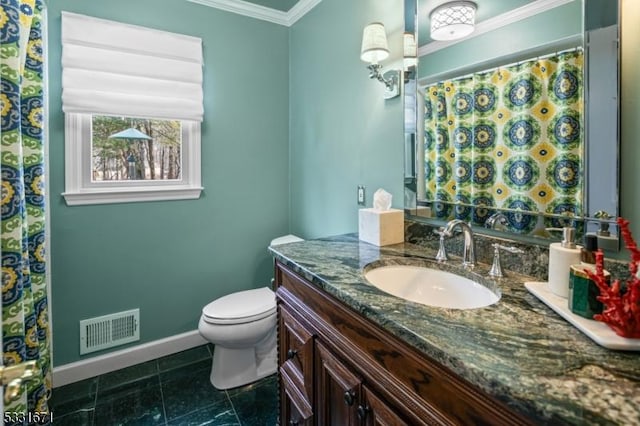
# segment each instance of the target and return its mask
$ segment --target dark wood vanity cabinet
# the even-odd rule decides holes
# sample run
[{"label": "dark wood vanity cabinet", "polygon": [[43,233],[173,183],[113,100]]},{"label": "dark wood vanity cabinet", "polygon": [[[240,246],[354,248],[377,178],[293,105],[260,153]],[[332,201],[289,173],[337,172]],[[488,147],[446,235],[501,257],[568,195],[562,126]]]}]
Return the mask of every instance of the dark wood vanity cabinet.
[{"label": "dark wood vanity cabinet", "polygon": [[529,420],[512,411],[502,403],[459,378],[447,369],[358,314],[338,300],[308,282],[277,261],[275,271],[279,319],[278,344],[280,383],[280,425],[354,426],[359,425],[399,426],[404,425],[512,425],[532,424]]}]

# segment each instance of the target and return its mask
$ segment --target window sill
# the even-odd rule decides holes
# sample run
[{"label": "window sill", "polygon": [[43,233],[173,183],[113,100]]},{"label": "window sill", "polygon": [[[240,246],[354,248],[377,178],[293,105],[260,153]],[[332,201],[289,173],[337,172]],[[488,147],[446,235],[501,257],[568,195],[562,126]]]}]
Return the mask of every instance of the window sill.
[{"label": "window sill", "polygon": [[156,201],[175,200],[198,199],[204,187],[164,187],[160,188],[140,187],[132,188],[105,188],[97,190],[93,189],[89,191],[77,192],[66,192],[62,193],[67,205],[71,206],[80,205],[107,204]]}]

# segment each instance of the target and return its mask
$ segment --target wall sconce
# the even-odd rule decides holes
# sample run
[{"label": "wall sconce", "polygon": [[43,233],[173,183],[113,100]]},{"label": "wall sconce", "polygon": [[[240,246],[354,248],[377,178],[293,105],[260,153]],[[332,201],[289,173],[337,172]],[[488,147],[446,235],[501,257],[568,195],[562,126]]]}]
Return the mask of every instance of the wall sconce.
[{"label": "wall sconce", "polygon": [[430,17],[431,24],[430,31],[431,38],[434,40],[453,40],[465,37],[474,31],[475,18],[475,14],[477,7],[475,3],[471,1],[454,1],[440,5],[431,12]]},{"label": "wall sconce", "polygon": [[412,66],[417,66],[417,48],[415,36],[412,32],[405,32],[403,35],[403,48],[404,66],[405,72]]},{"label": "wall sconce", "polygon": [[361,60],[370,64],[366,67],[370,70],[369,78],[374,78],[381,82],[385,85],[384,99],[390,99],[400,95],[399,82],[400,70],[394,70],[388,71],[383,74],[380,73],[382,66],[378,62],[387,58],[389,54],[385,29],[382,23],[376,22],[368,25],[364,28],[362,41],[361,54]]}]

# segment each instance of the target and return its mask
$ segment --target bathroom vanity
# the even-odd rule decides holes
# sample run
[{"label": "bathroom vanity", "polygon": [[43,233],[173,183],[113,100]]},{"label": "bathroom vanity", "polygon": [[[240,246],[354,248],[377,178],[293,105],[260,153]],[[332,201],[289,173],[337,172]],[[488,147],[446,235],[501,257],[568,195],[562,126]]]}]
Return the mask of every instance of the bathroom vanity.
[{"label": "bathroom vanity", "polygon": [[[298,425],[541,424],[640,424],[640,358],[637,353],[615,352],[599,347],[547,308],[524,288],[523,283],[532,278],[512,273],[508,278],[492,282],[502,296],[496,304],[479,309],[461,310],[436,308],[410,302],[384,293],[365,281],[361,272],[373,264],[430,264],[434,254],[429,249],[406,243],[384,247],[377,247],[358,241],[356,234],[284,245],[270,249],[275,257],[275,278],[278,303],[281,424]],[[487,265],[480,264],[475,271],[486,281]],[[444,268],[454,273],[460,260],[451,260]]]}]

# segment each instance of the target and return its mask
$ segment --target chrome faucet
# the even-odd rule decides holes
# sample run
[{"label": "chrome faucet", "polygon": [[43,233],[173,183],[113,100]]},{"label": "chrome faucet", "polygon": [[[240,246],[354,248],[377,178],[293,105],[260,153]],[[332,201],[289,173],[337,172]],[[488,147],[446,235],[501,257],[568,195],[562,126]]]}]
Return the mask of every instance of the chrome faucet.
[{"label": "chrome faucet", "polygon": [[524,253],[523,250],[513,246],[505,246],[498,243],[492,244],[494,251],[494,256],[493,263],[488,275],[495,278],[501,278],[505,276],[502,269],[500,258],[500,250],[504,250],[511,253]]},{"label": "chrome faucet", "polygon": [[463,266],[473,268],[476,264],[474,235],[470,225],[463,221],[458,219],[455,219],[448,222],[442,232],[448,237],[454,236],[453,232],[456,227],[459,227],[463,233],[464,237],[463,260]]},{"label": "chrome faucet", "polygon": [[491,229],[496,229],[496,225],[499,224],[505,226],[509,225],[508,219],[504,214],[500,212],[497,212],[493,214],[487,219],[485,223],[485,227]]}]

